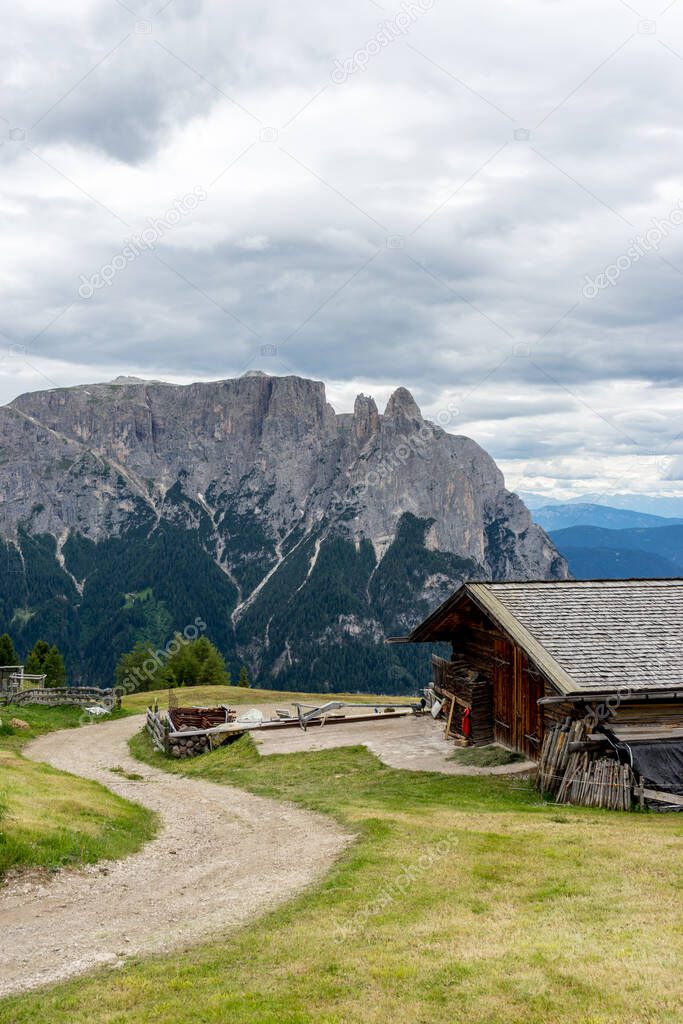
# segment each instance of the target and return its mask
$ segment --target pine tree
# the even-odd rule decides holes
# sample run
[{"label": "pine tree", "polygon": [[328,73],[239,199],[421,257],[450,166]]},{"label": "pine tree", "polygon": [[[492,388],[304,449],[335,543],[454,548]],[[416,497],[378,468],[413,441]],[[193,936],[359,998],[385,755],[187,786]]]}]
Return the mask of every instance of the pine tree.
[{"label": "pine tree", "polygon": [[25,672],[28,674],[34,674],[39,675],[44,674],[44,670],[45,661],[49,651],[49,644],[43,640],[38,640],[28,654],[25,663]]},{"label": "pine tree", "polygon": [[239,676],[238,686],[248,688],[250,688],[251,685],[248,673],[247,665],[242,665]]},{"label": "pine tree", "polygon": [[5,666],[15,666],[19,663],[19,659],[10,636],[5,632],[0,638],[0,665]]},{"label": "pine tree", "polygon": [[50,646],[46,641],[38,640],[26,658],[25,669],[26,674],[46,675],[45,685],[49,687],[63,687],[66,682],[66,672],[63,658],[56,645]]},{"label": "pine tree", "polygon": [[190,644],[197,661],[197,674],[194,683],[202,685],[230,685],[230,674],[226,667],[224,659],[216,647],[206,637],[202,637]]},{"label": "pine tree", "polygon": [[173,637],[176,649],[174,654],[158,655],[144,641],[138,641],[130,652],[122,655],[118,661],[115,674],[116,684],[128,689],[151,690],[173,687],[204,685],[230,685],[230,674],[218,649],[204,636],[188,643],[179,633]]},{"label": "pine tree", "polygon": [[115,669],[115,681],[117,686],[122,688],[127,692],[163,689],[170,685],[175,685],[175,680],[169,669],[169,665],[162,655],[157,654],[148,642],[139,640],[130,651],[125,653],[120,656]]},{"label": "pine tree", "polygon": [[49,687],[64,687],[66,684],[66,673],[64,660],[56,645],[52,645],[49,650],[45,658],[44,669],[46,676],[45,684]]},{"label": "pine tree", "polygon": [[180,642],[179,650],[168,659],[168,673],[172,680],[171,686],[191,686],[196,685],[200,668],[199,652],[196,647],[200,640],[194,642],[186,643]]}]

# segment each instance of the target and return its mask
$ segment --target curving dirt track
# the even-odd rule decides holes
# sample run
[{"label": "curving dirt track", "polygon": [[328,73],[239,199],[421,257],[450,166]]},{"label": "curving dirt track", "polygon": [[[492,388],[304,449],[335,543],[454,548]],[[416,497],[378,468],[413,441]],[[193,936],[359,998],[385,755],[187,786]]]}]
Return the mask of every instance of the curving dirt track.
[{"label": "curving dirt track", "polygon": [[[90,970],[100,964],[114,965],[133,955],[158,953],[190,945],[213,933],[237,926],[292,896],[321,876],[352,838],[325,817],[225,786],[169,774],[139,763],[130,756],[126,742],[142,726],[142,715],[112,722],[52,733],[33,742],[23,752],[30,758],[105,784],[108,788],[157,812],[162,822],[158,836],[137,853],[121,861],[101,863],[78,871],[64,871],[48,881],[19,879],[0,889],[0,933],[3,937],[0,995],[30,989]],[[143,781],[131,781],[110,770],[115,767],[143,775]]]}]

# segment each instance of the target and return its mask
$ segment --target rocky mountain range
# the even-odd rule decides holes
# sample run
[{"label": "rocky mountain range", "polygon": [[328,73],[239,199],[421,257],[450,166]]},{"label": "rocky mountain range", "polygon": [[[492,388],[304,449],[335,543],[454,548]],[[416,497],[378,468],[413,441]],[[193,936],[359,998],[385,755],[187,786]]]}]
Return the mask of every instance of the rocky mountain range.
[{"label": "rocky mountain range", "polygon": [[232,667],[245,662],[259,685],[291,689],[408,691],[425,682],[427,652],[383,644],[385,636],[405,632],[462,579],[565,578],[568,566],[519,498],[507,490],[495,462],[471,439],[450,434],[424,419],[407,389],[396,389],[381,415],[373,399],[359,394],[353,413],[337,414],[327,401],[323,382],[251,373],[236,379],[182,386],[120,377],[115,382],[25,394],[0,410],[0,632],[8,628],[23,650],[43,635],[63,647],[72,679],[108,685],[117,656],[141,637],[156,646],[199,616]]}]

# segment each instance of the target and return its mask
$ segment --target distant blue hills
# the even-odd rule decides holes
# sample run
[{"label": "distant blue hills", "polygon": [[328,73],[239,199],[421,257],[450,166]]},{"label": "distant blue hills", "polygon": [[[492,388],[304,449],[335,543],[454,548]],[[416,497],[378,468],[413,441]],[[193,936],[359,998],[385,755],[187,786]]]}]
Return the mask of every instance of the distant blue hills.
[{"label": "distant blue hills", "polygon": [[628,493],[621,493],[608,495],[596,492],[579,495],[570,499],[559,499],[535,492],[519,491],[519,495],[530,510],[534,511],[550,506],[564,505],[589,504],[644,513],[667,518],[683,518],[683,497],[660,495]]},{"label": "distant blue hills", "polygon": [[557,548],[568,561],[571,574],[578,579],[589,579],[666,578],[683,576],[683,524],[620,529],[612,529],[588,525],[578,525],[548,532]]},{"label": "distant blue hills", "polygon": [[[546,530],[560,553],[567,559],[571,573],[577,579],[603,578],[607,579],[683,577],[683,499],[660,496],[615,495],[610,497],[614,504],[588,500],[602,495],[589,495],[564,501],[528,492],[521,493],[531,511],[533,519]],[[632,498],[637,507],[624,507],[626,498]],[[669,512],[678,511],[678,516],[655,513],[654,509]]]},{"label": "distant blue hills", "polygon": [[612,530],[670,526],[676,524],[683,524],[683,518],[673,518],[599,504],[587,503],[556,503],[533,510],[533,519],[547,531],[563,530],[574,526],[589,526],[600,527]]}]

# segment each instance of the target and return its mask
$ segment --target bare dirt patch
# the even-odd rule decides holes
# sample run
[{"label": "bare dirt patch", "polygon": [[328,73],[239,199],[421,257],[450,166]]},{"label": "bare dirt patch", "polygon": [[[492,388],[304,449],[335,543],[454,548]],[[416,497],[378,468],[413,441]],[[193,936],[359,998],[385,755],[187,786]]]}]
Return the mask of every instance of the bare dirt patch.
[{"label": "bare dirt patch", "polygon": [[363,745],[389,767],[418,771],[438,772],[451,775],[470,775],[526,774],[537,769],[533,762],[523,761],[506,765],[487,767],[459,764],[452,759],[455,748],[453,742],[443,739],[443,722],[435,721],[429,714],[420,717],[408,716],[383,720],[380,715],[374,720],[355,723],[312,725],[304,732],[300,729],[265,731],[255,730],[252,735],[262,755],[311,751],[358,745]]},{"label": "bare dirt patch", "polygon": [[121,861],[103,863],[78,871],[63,871],[47,881],[43,875],[15,878],[0,890],[0,925],[4,946],[0,996],[26,990],[90,970],[96,966],[117,964],[134,955],[161,953],[192,944],[213,933],[239,925],[292,896],[321,876],[352,838],[326,817],[226,786],[168,774],[139,763],[130,756],[126,742],[142,726],[142,717],[135,716],[107,724],[51,733],[31,743],[24,751],[27,757],[102,783],[118,794],[154,810],[162,820],[159,835],[140,852]]}]

